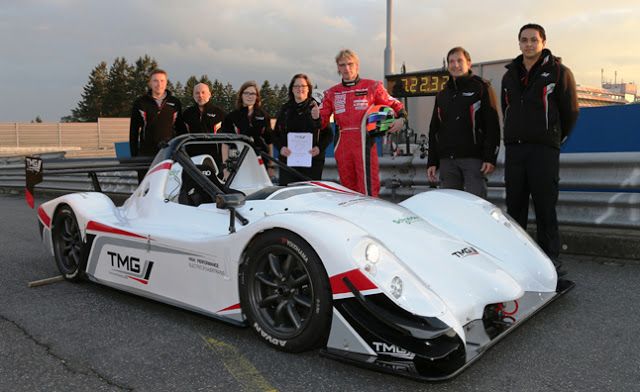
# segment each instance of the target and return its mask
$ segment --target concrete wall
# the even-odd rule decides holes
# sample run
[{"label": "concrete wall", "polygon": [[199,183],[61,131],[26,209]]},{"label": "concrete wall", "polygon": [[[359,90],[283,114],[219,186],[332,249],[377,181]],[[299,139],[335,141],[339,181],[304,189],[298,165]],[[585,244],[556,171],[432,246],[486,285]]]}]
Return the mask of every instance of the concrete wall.
[{"label": "concrete wall", "polygon": [[0,123],[0,154],[11,154],[13,150],[21,154],[26,150],[41,148],[46,148],[50,150],[65,150],[71,152],[70,156],[115,156],[114,142],[129,141],[129,118],[99,118],[97,122],[89,123]]}]

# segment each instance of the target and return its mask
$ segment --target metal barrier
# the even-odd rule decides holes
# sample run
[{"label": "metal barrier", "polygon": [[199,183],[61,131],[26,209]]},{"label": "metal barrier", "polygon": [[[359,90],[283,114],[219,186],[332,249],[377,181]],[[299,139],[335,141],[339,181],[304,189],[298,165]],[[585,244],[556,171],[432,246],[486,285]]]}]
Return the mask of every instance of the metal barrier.
[{"label": "metal barrier", "polygon": [[[71,191],[93,191],[93,186],[88,174],[72,174],[47,176],[47,170],[56,169],[68,169],[77,168],[96,169],[118,165],[118,160],[107,158],[83,159],[47,159],[45,155],[40,155],[44,162],[44,173],[43,182],[35,186],[36,190]],[[133,171],[123,171],[121,172],[98,173],[98,178],[103,192],[119,194],[131,194],[138,185],[137,172]],[[11,158],[4,162],[0,160],[0,188],[25,189],[25,175],[24,156],[18,162],[15,158]]]},{"label": "metal barrier", "polygon": [[[640,152],[626,153],[578,153],[561,155],[560,186],[561,190],[558,203],[558,219],[561,224],[600,227],[605,227],[640,230]],[[418,154],[412,156],[380,157],[381,197],[398,202],[419,193],[433,189],[426,176],[426,159],[421,159]],[[91,182],[87,175],[75,174],[60,176],[46,176],[46,170],[77,167],[94,168],[112,166],[118,162],[112,159],[59,159],[60,154],[48,154],[42,157],[45,161],[45,179],[35,189],[89,191],[93,190]],[[103,193],[131,194],[137,185],[136,171],[98,174]],[[0,188],[24,189],[24,158],[0,158]],[[488,179],[489,188],[488,200],[504,209],[505,196],[503,174],[503,161],[499,160],[497,169]],[[334,158],[327,158],[323,178],[337,183],[338,176]],[[533,208],[529,218],[533,219]]]}]

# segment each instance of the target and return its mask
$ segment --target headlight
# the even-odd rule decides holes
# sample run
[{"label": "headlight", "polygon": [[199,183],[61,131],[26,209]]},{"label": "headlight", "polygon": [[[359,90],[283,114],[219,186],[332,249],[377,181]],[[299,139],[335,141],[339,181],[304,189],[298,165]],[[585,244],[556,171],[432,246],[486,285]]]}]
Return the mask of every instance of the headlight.
[{"label": "headlight", "polygon": [[431,317],[438,317],[443,315],[446,309],[441,299],[434,293],[408,268],[391,252],[378,242],[370,238],[365,238],[356,245],[353,251],[353,258],[365,275],[392,300],[404,309],[416,314]]},{"label": "headlight", "polygon": [[377,244],[373,243],[370,243],[370,244],[366,246],[365,253],[365,259],[369,262],[374,264],[378,262],[380,255],[380,249]]},{"label": "headlight", "polygon": [[499,223],[504,225],[506,227],[510,228],[512,225],[512,223],[502,211],[498,208],[492,205],[488,205],[489,208],[485,208],[485,209],[494,220]]},{"label": "headlight", "polygon": [[503,211],[496,207],[491,205],[487,211],[491,217],[504,226],[515,231],[519,237],[536,248],[541,252],[544,253],[544,252],[535,241],[529,235],[512,217],[507,214],[503,213]]},{"label": "headlight", "polygon": [[504,217],[501,211],[497,208],[493,208],[490,213],[491,217],[495,220],[499,222],[503,221],[505,219],[503,219]]}]

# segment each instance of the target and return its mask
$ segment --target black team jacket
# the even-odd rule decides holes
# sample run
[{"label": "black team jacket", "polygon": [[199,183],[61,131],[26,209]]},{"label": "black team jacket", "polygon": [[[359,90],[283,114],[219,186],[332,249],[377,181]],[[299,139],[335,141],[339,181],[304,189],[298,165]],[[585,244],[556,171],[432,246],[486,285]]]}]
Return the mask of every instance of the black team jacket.
[{"label": "black team jacket", "polygon": [[[307,100],[297,103],[291,100],[284,104],[278,115],[274,133],[274,144],[279,151],[283,146],[287,146],[288,133],[293,132],[311,132],[313,140],[312,146],[320,148],[320,154],[312,158],[312,172],[302,174],[308,174],[313,177],[321,176],[325,160],[326,149],[333,139],[333,134],[329,128],[321,129],[321,122],[320,118],[314,120],[311,116],[312,103],[313,98],[308,98]],[[279,160],[286,164],[287,158],[279,154]],[[299,168],[295,168],[300,171],[304,171]]]},{"label": "black team jacket", "polygon": [[569,135],[577,121],[578,109],[575,81],[572,72],[565,66],[561,64],[560,59],[552,55],[548,49],[544,49],[537,63],[527,72],[523,64],[523,55],[519,56],[506,66],[507,70],[502,80],[502,107],[504,115],[504,141],[505,145],[521,143],[544,144],[559,149],[561,144]]},{"label": "black team jacket", "polygon": [[269,116],[263,109],[255,108],[250,118],[248,115],[248,108],[244,107],[230,112],[225,118],[222,124],[222,128],[220,132],[241,134],[252,137],[254,141],[254,146],[258,151],[269,152],[268,145],[272,143],[272,130]]},{"label": "black team jacket", "polygon": [[182,118],[181,102],[167,90],[165,98],[160,105],[157,104],[150,91],[146,94],[136,99],[133,105],[130,124],[130,148],[132,156],[154,156],[159,150],[159,144],[167,141],[175,136],[186,132]]},{"label": "black team jacket", "polygon": [[[188,107],[183,114],[183,118],[187,132],[192,133],[211,133],[216,134],[220,129],[223,121],[226,115],[225,111],[219,107],[213,104],[210,99],[204,106],[202,112],[197,104]],[[196,145],[191,147],[191,155],[208,154],[212,155],[219,170],[219,174],[222,176],[222,169],[223,165],[221,149],[220,145],[210,146],[203,145],[201,146]]]},{"label": "black team jacket", "polygon": [[211,100],[205,104],[202,113],[197,104],[188,107],[183,114],[183,118],[188,133],[217,133],[226,114],[224,110],[213,104]]},{"label": "black team jacket", "polygon": [[429,131],[429,143],[428,166],[439,166],[441,158],[476,158],[495,165],[500,143],[500,129],[497,108],[497,101],[489,82],[472,74],[470,70],[468,75],[456,78],[455,81],[451,76],[444,89],[437,94]]}]

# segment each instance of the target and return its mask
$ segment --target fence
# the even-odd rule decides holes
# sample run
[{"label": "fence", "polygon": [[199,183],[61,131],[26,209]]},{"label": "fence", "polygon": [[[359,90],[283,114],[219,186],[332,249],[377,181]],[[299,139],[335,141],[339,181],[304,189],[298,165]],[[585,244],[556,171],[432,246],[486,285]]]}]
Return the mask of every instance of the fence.
[{"label": "fence", "polygon": [[129,118],[100,118],[94,123],[0,123],[0,152],[6,155],[17,154],[27,154],[35,152],[43,152],[62,149],[68,151],[68,156],[104,156],[115,157],[114,142],[128,141],[129,135]]}]

